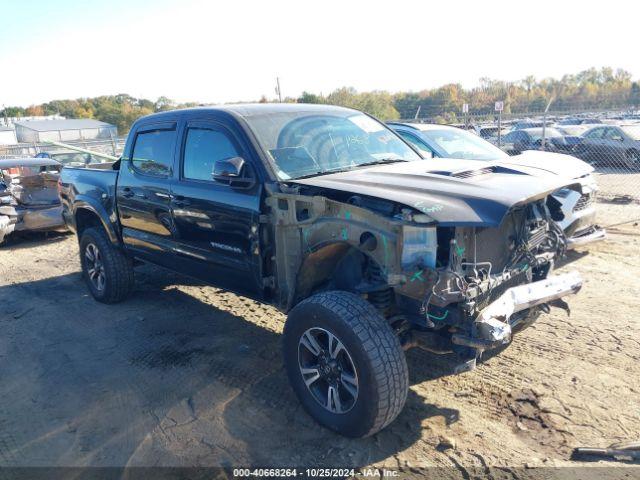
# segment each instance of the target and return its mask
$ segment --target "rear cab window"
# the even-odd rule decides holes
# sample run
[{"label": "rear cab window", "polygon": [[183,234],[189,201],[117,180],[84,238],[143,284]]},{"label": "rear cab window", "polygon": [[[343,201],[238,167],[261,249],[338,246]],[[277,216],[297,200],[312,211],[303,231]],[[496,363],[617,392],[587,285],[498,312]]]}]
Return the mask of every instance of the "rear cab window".
[{"label": "rear cab window", "polygon": [[172,128],[158,128],[142,129],[136,136],[131,157],[131,163],[135,171],[142,174],[163,177],[167,177],[171,176],[176,138],[175,124]]}]

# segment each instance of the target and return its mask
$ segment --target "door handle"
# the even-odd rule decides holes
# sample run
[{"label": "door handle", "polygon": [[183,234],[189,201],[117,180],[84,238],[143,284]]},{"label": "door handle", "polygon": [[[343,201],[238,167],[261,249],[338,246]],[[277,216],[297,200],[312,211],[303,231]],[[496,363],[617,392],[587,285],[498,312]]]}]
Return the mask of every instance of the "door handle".
[{"label": "door handle", "polygon": [[130,188],[126,187],[124,187],[122,192],[122,196],[126,198],[132,198],[134,195],[133,191]]},{"label": "door handle", "polygon": [[172,197],[172,202],[175,206],[180,207],[186,206],[191,204],[191,201],[187,198],[181,195],[177,195]]}]

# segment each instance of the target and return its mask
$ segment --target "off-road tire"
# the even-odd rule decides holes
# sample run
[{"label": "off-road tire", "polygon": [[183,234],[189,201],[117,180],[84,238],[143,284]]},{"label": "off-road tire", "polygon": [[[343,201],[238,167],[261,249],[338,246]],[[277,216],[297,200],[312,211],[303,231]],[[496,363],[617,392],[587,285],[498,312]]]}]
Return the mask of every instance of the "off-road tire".
[{"label": "off-road tire", "polygon": [[[134,273],[132,260],[112,244],[102,229],[92,227],[85,230],[82,234],[80,241],[80,258],[83,276],[92,295],[99,302],[110,304],[119,302],[125,299],[134,288]],[[103,290],[98,290],[90,280],[87,270],[87,261],[85,254],[87,246],[93,244],[99,251],[103,261],[105,277],[105,284]]]},{"label": "off-road tire", "polygon": [[[352,293],[341,291],[330,291],[311,296],[294,307],[290,312],[284,328],[283,341],[285,367],[292,387],[306,411],[320,424],[343,435],[351,437],[365,437],[375,434],[394,420],[401,411],[405,403],[409,384],[406,358],[397,337],[388,323],[375,307],[362,298]],[[306,385],[299,366],[298,349],[301,336],[310,328],[319,328],[327,330],[338,337],[350,354],[357,372],[359,393],[353,407],[345,413],[334,413],[319,404]]]}]

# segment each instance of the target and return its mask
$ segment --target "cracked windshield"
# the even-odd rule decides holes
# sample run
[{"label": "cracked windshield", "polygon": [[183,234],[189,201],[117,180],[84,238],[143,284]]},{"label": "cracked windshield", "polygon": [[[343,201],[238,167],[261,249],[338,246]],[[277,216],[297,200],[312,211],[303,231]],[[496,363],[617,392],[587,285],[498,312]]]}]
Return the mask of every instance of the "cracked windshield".
[{"label": "cracked windshield", "polygon": [[262,147],[268,154],[278,176],[282,180],[286,180],[352,169],[360,166],[421,159],[417,154],[385,126],[366,115],[349,111],[336,110],[330,114],[326,112],[316,113],[307,111],[248,116],[247,121],[257,137]]}]

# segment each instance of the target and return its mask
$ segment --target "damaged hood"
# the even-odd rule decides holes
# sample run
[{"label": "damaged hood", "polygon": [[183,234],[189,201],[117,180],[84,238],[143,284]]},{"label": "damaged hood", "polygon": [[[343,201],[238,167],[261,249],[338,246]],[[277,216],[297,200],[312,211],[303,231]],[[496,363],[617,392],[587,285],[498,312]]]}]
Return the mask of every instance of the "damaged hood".
[{"label": "damaged hood", "polygon": [[403,162],[359,168],[350,171],[327,174],[309,178],[290,181],[294,183],[384,199],[402,204],[420,211],[442,225],[498,226],[511,208],[526,203],[543,198],[562,187],[578,183],[577,178],[587,173],[580,174],[581,169],[567,161],[568,166],[554,165],[562,163],[558,156],[572,158],[564,155],[554,155],[556,160],[536,161],[536,155],[522,155],[495,162],[472,160],[442,159]]},{"label": "damaged hood", "polygon": [[541,151],[526,151],[516,156],[507,156],[499,162],[504,165],[516,165],[522,167],[526,167],[562,176],[566,178],[579,178],[593,172],[594,168],[584,161],[570,155]]}]

